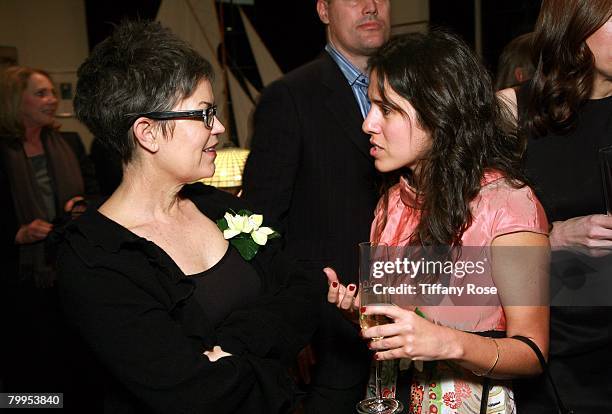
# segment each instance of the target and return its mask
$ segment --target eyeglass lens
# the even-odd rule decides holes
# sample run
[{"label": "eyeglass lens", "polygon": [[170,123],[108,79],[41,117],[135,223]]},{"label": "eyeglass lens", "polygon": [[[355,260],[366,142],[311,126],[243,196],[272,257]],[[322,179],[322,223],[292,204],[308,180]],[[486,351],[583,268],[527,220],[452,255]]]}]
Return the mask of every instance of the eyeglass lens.
[{"label": "eyeglass lens", "polygon": [[203,113],[205,124],[207,128],[211,129],[214,123],[214,119],[216,115],[217,111],[217,109],[216,105],[212,105],[204,110]]}]

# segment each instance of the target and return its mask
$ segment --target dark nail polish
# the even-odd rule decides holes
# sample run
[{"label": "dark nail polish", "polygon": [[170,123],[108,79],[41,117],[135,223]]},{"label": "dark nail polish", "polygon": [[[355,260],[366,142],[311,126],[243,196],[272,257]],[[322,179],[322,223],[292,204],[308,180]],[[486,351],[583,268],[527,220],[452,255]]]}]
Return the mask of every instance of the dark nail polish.
[{"label": "dark nail polish", "polygon": [[354,286],[356,285],[349,285],[348,288],[348,290],[352,292],[353,291],[354,291],[356,287]]},{"label": "dark nail polish", "polygon": [[337,288],[338,286],[338,282],[334,282],[336,281],[332,282],[332,286],[333,288]]}]

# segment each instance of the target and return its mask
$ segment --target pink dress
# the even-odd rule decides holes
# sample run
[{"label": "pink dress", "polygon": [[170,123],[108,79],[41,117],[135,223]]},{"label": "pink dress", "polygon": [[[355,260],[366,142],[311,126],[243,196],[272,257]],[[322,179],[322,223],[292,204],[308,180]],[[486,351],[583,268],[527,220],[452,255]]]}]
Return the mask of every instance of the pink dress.
[{"label": "pink dress", "polygon": [[[529,187],[517,189],[511,186],[498,171],[485,173],[480,192],[470,204],[473,220],[471,225],[462,236],[462,246],[489,246],[497,236],[516,232],[532,232],[548,235],[548,223],[543,208]],[[433,363],[427,363],[424,371],[414,370],[410,389],[411,401],[403,401],[409,413],[479,413],[482,378],[475,376],[470,372],[456,365],[440,361]],[[507,324],[502,306],[424,306],[419,308],[427,319],[436,323],[469,332],[505,331]],[[419,220],[416,194],[403,177],[399,183],[390,189],[388,207],[387,222],[379,240],[390,245],[406,245]],[[515,412],[512,392],[505,382],[494,382],[489,395],[489,413],[511,413]],[[387,393],[394,393],[397,368],[391,368],[387,365],[383,373]],[[377,222],[382,219],[383,212],[380,208],[376,211],[371,236],[372,240]],[[405,361],[400,361],[400,367],[408,365]]]}]

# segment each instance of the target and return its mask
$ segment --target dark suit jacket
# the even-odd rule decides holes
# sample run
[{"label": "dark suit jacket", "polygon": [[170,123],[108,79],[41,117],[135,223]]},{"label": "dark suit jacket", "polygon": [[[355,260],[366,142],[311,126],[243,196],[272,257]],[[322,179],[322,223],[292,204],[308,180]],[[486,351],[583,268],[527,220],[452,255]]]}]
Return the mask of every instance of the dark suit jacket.
[{"label": "dark suit jacket", "polygon": [[[325,52],[316,60],[292,72],[268,86],[262,95],[254,115],[254,135],[252,140],[251,153],[246,165],[243,179],[244,197],[266,215],[266,219],[276,222],[285,241],[285,249],[307,268],[320,272],[320,278],[326,278],[320,270],[326,266],[334,267],[344,284],[358,283],[358,243],[369,239],[369,231],[377,198],[377,175],[369,150],[368,136],[360,130],[363,120],[353,93],[346,79],[333,59]],[[337,349],[318,356],[319,376],[322,381],[338,387],[359,382],[367,372],[367,356],[363,342],[357,336],[357,329],[342,318],[337,310],[325,312],[334,321],[329,328],[335,332],[319,335],[325,347]],[[355,363],[363,357],[366,364]]]},{"label": "dark suit jacket", "polygon": [[89,157],[95,169],[96,178],[100,186],[100,194],[103,196],[110,196],[117,188],[123,179],[122,162],[119,153],[110,149],[97,138],[92,141]]}]

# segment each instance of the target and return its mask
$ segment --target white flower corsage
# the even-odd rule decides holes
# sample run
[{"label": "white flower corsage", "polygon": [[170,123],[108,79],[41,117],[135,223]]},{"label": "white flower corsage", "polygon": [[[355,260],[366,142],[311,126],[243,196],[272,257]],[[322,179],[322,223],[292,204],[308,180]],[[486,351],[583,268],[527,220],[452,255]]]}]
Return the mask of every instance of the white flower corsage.
[{"label": "white flower corsage", "polygon": [[231,210],[226,212],[223,218],[217,220],[217,225],[223,232],[224,238],[229,241],[238,251],[245,260],[249,261],[256,255],[260,247],[265,245],[269,239],[277,238],[281,235],[269,227],[263,227],[263,215],[253,213],[247,210],[241,210],[237,213]]}]

